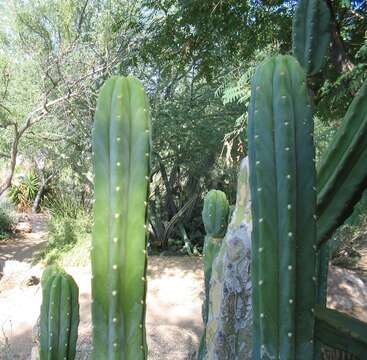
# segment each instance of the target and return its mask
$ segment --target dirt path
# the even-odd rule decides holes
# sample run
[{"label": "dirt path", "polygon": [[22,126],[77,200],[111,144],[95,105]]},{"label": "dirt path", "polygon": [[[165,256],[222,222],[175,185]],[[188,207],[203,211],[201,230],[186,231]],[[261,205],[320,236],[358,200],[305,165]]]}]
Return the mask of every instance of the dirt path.
[{"label": "dirt path", "polygon": [[6,260],[13,260],[30,263],[31,263],[34,257],[43,247],[47,243],[46,234],[46,218],[42,215],[37,214],[29,216],[29,221],[32,227],[32,232],[19,234],[15,237],[8,240],[0,242],[0,272],[2,271]]},{"label": "dirt path", "polygon": [[[203,278],[200,258],[151,256],[149,260],[148,275],[147,312],[147,328],[149,351],[149,360],[163,360],[167,359],[188,360],[197,348],[202,329],[201,318],[201,305],[203,293]],[[29,359],[33,342],[35,325],[37,321],[42,298],[40,285],[27,286],[25,281],[33,275],[40,278],[43,270],[41,265],[32,266],[33,257],[46,245],[46,219],[41,216],[34,216],[30,218],[32,225],[32,232],[23,234],[0,244],[0,271],[3,270],[5,262],[10,275],[3,278],[0,282],[0,360],[25,360]],[[91,276],[90,267],[67,267],[66,269],[77,281],[80,291],[80,318],[77,359],[89,359],[91,344],[90,278]]]},{"label": "dirt path", "polygon": [[[197,348],[202,329],[201,320],[201,303],[203,284],[201,258],[151,256],[149,259],[148,278],[147,311],[147,329],[150,360],[164,360],[168,359],[183,360],[190,359]],[[40,285],[10,289],[0,293],[0,324],[5,331],[5,335],[9,341],[9,359],[17,359],[26,360],[31,352],[32,342],[32,329],[36,323],[41,302],[41,294]],[[79,327],[78,350],[77,359],[88,359],[91,348],[90,274],[90,268],[84,267],[67,267],[66,271],[74,277],[80,289],[80,313],[81,321]],[[0,355],[0,359],[7,359],[5,352]]]}]

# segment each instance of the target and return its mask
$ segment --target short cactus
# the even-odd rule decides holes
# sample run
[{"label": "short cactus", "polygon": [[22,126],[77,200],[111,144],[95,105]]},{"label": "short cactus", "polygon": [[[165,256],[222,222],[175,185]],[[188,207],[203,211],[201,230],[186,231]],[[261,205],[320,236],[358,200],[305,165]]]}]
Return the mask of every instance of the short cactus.
[{"label": "short cactus", "polygon": [[313,336],[314,316],[313,311],[316,299],[316,253],[315,249],[316,229],[315,213],[316,209],[316,178],[315,173],[312,112],[303,70],[297,61],[292,56],[279,56],[268,59],[258,67],[253,79],[248,125],[248,141],[253,224],[252,245],[253,324],[254,333],[253,342],[253,359],[312,359],[314,351]]},{"label": "short cactus", "polygon": [[204,226],[206,231],[207,235],[214,238],[223,238],[227,229],[229,212],[229,204],[225,194],[222,191],[216,190],[209,191],[204,200],[204,205],[202,214]]},{"label": "short cactus", "polygon": [[321,69],[329,47],[330,39],[330,11],[324,0],[299,0],[298,3],[293,20],[293,53],[302,66],[309,75],[312,75],[316,73]]},{"label": "short cactus", "polygon": [[204,200],[204,205],[202,215],[205,229],[207,234],[205,238],[203,253],[204,271],[205,293],[205,297],[203,307],[203,311],[204,333],[203,333],[197,359],[203,359],[206,351],[205,348],[206,325],[208,317],[208,309],[209,303],[208,303],[210,288],[210,282],[213,262],[219,251],[222,243],[222,240],[227,230],[229,213],[229,204],[225,194],[222,191],[216,190],[209,191]]},{"label": "short cactus", "polygon": [[56,268],[52,268],[42,280],[42,292],[43,298],[41,307],[40,326],[40,360],[72,360],[75,358],[79,319],[78,287],[73,278],[64,272]]},{"label": "short cactus", "polygon": [[105,359],[143,360],[147,358],[147,351],[145,329],[145,310],[146,284],[147,200],[149,184],[150,134],[150,117],[148,100],[140,81],[130,77],[111,77],[101,88],[97,104],[93,133],[95,184],[94,224],[91,258],[92,258],[92,309],[93,331],[93,349],[92,358],[96,360]]}]

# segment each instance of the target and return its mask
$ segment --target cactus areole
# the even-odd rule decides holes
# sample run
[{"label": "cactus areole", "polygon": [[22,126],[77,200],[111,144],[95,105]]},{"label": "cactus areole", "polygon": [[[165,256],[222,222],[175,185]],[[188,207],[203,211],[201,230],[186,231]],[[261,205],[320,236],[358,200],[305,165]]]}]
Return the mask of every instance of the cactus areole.
[{"label": "cactus areole", "polygon": [[305,74],[298,62],[292,56],[277,56],[266,60],[257,69],[253,79],[248,126],[248,140],[253,223],[252,244],[253,326],[253,360],[268,359],[283,359],[312,360],[314,352],[313,336],[314,322],[314,309],[316,298],[315,250],[316,234],[315,214],[316,202],[312,111],[305,82]]},{"label": "cactus areole", "polygon": [[145,329],[146,266],[147,212],[147,201],[149,181],[150,135],[150,117],[148,100],[140,81],[130,77],[111,77],[101,88],[97,104],[93,133],[93,140],[95,183],[94,226],[91,257],[92,261],[92,285],[93,359],[98,360],[105,359],[142,360],[147,358],[147,351]]}]

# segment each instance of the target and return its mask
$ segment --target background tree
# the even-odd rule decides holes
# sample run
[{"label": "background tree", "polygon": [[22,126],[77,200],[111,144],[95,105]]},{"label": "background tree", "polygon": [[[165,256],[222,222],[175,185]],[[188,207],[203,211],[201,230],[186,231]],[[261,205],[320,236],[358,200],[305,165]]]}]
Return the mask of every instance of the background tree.
[{"label": "background tree", "polygon": [[[124,0],[56,0],[34,1],[14,0],[10,2],[1,1],[0,52],[0,167],[3,174],[0,181],[0,194],[11,186],[14,176],[21,174],[25,163],[33,164],[42,158],[46,158],[47,168],[60,175],[52,178],[53,185],[61,193],[71,192],[74,199],[79,199],[85,209],[90,209],[93,188],[90,135],[98,89],[109,74],[132,74],[141,79],[149,95],[152,109],[154,154],[151,178],[151,239],[157,246],[165,248],[171,240],[188,249],[202,244],[203,230],[200,217],[203,194],[212,187],[225,191],[233,205],[239,159],[246,153],[245,128],[250,79],[257,63],[267,55],[277,52],[286,53],[291,52],[291,22],[296,1],[217,1],[139,0],[132,3]],[[317,105],[317,145],[320,152],[331,137],[354,93],[366,75],[366,3],[361,0],[339,0],[328,3],[332,11],[333,31],[330,57],[323,72],[310,79],[314,100]]]}]

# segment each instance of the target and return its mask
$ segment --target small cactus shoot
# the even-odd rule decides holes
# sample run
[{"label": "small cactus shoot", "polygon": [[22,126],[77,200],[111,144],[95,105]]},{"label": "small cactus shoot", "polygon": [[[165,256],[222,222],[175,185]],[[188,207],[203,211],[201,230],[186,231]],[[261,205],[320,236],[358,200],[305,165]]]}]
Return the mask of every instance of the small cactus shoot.
[{"label": "small cactus shoot", "polygon": [[79,316],[78,287],[73,278],[64,272],[53,267],[42,280],[42,294],[43,296],[41,308],[40,323],[40,360],[74,360],[76,352],[76,345],[78,333]]},{"label": "small cactus shoot", "polygon": [[93,349],[92,358],[96,360],[105,359],[143,360],[147,358],[147,351],[145,329],[146,266],[147,214],[147,200],[149,184],[150,138],[150,119],[148,99],[140,82],[132,77],[119,77],[115,76],[106,81],[99,94],[93,132],[93,140],[95,183],[94,226],[91,256],[92,260],[92,309],[93,331]]}]

